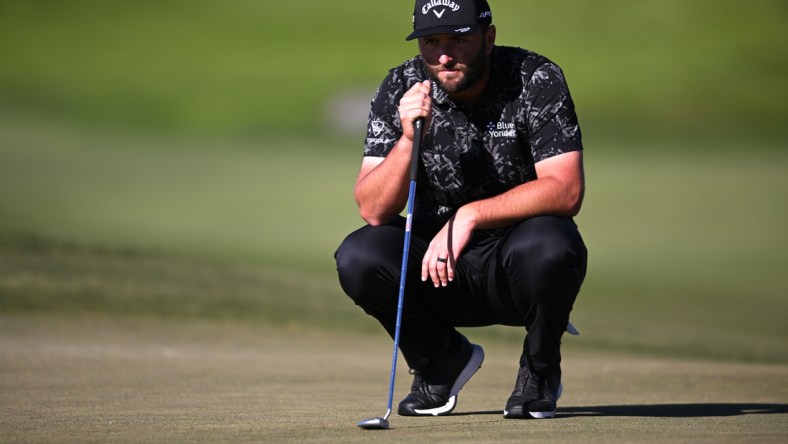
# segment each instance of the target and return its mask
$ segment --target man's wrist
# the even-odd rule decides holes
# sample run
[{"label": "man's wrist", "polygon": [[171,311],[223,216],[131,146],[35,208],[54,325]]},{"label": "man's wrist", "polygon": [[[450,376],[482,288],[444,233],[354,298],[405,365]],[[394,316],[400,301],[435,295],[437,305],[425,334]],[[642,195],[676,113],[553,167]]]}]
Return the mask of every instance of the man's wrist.
[{"label": "man's wrist", "polygon": [[478,215],[475,203],[469,203],[459,208],[456,214],[456,220],[459,220],[467,229],[471,231],[475,231],[478,227],[479,223]]},{"label": "man's wrist", "polygon": [[408,152],[412,151],[413,145],[413,141],[403,134],[400,138],[396,143],[395,145],[395,149],[399,151],[408,151]]}]

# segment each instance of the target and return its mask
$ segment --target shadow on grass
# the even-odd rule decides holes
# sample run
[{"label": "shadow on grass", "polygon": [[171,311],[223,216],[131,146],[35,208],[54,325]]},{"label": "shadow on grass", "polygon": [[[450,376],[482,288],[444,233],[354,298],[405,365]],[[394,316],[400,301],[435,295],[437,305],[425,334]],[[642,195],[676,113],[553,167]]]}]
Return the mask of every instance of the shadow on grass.
[{"label": "shadow on grass", "polygon": [[697,403],[695,404],[672,404],[638,405],[599,406],[559,408],[558,414],[563,417],[582,416],[611,416],[634,417],[664,417],[683,418],[735,416],[753,414],[781,414],[788,413],[788,404],[755,404],[733,403]]},{"label": "shadow on grass", "polygon": [[[788,413],[788,404],[776,404],[709,403],[705,404],[667,404],[645,405],[621,405],[599,406],[569,407],[560,407],[557,412],[556,418],[580,417],[585,416],[652,417],[679,418],[720,417],[759,414],[783,414]],[[458,416],[483,415],[503,415],[503,410],[493,411],[461,412],[451,414]]]}]

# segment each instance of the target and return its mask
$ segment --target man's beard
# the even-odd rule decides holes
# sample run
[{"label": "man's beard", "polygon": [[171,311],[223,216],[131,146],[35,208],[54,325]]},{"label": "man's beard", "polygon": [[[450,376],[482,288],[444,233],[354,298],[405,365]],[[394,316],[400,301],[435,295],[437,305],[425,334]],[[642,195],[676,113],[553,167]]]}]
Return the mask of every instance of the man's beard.
[{"label": "man's beard", "polygon": [[[461,92],[467,89],[477,82],[483,75],[485,66],[487,59],[487,54],[483,45],[475,58],[466,65],[453,65],[447,66],[441,65],[433,66],[427,65],[429,77],[448,93],[454,93]],[[454,80],[449,84],[442,81],[438,75],[442,68],[459,69],[462,74],[459,80]]]}]

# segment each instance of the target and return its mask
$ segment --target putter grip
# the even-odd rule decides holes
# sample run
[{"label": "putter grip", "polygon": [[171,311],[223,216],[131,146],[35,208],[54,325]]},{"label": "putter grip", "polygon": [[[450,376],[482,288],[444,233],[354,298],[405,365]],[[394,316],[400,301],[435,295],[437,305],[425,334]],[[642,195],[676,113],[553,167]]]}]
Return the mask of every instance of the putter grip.
[{"label": "putter grip", "polygon": [[418,118],[414,123],[414,137],[412,153],[412,158],[410,168],[410,181],[416,181],[417,177],[418,166],[420,155],[420,148],[422,136],[424,120],[423,118]]}]

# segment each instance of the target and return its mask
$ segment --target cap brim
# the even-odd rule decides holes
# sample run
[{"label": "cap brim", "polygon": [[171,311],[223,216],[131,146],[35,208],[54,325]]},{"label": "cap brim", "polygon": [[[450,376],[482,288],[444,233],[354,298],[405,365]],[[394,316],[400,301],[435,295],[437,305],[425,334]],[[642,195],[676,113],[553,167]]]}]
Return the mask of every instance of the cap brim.
[{"label": "cap brim", "polygon": [[445,26],[441,26],[426,28],[415,31],[405,38],[408,41],[429,35],[441,34],[460,35],[465,35],[474,33],[480,29],[480,25],[473,25],[469,26],[465,25],[449,25]]}]

